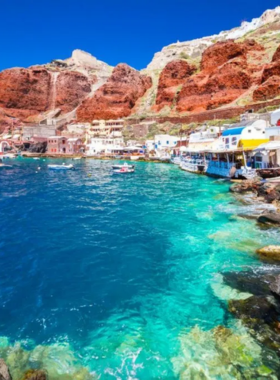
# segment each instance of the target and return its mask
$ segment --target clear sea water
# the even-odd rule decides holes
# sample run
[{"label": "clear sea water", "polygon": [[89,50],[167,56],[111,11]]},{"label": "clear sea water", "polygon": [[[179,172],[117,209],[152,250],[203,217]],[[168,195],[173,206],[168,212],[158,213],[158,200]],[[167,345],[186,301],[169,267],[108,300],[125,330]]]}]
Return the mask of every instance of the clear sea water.
[{"label": "clear sea water", "polygon": [[[178,360],[198,362],[201,351],[194,349],[191,340],[192,331],[208,332],[219,325],[233,326],[235,322],[227,311],[226,288],[222,285],[220,272],[262,266],[254,252],[256,248],[271,243],[280,243],[278,230],[260,230],[253,221],[237,218],[237,214],[251,207],[237,202],[229,192],[229,185],[225,182],[186,173],[169,164],[136,163],[136,172],[131,175],[113,175],[110,161],[87,160],[74,162],[76,171],[56,172],[47,169],[47,163],[59,161],[47,160],[19,159],[11,162],[13,170],[0,170],[0,337],[6,357],[16,350],[21,350],[14,363],[18,363],[18,371],[31,367],[46,367],[54,378],[65,372],[77,379],[86,379],[88,375],[102,379],[185,379],[178,368]],[[189,337],[184,349],[181,344],[184,337]]]}]

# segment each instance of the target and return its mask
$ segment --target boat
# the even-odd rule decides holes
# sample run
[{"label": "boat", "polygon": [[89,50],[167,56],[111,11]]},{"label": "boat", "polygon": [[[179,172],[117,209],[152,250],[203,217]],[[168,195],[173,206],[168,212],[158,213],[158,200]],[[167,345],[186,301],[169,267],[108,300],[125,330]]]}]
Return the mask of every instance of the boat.
[{"label": "boat", "polygon": [[120,169],[124,167],[130,169],[134,169],[135,167],[134,165],[130,165],[126,163],[118,165],[112,165],[112,168],[115,169]]},{"label": "boat", "polygon": [[139,160],[140,156],[132,156],[134,155],[130,156],[130,160],[133,161],[135,161]]},{"label": "boat", "polygon": [[73,160],[81,160],[83,158],[81,157],[74,157]]},{"label": "boat", "polygon": [[176,165],[180,165],[182,161],[182,157],[180,156],[175,157],[171,158],[171,163],[175,164]]},{"label": "boat", "polygon": [[[134,173],[135,170],[134,167],[132,168],[127,167],[130,165],[122,165],[120,169],[113,169],[113,173],[122,174]],[[132,166],[131,164],[130,166]]]},{"label": "boat", "polygon": [[194,173],[200,173],[204,174],[207,168],[207,162],[205,159],[199,158],[195,158],[189,157],[181,161],[180,168],[183,170]]},{"label": "boat", "polygon": [[70,170],[74,169],[74,166],[72,164],[66,165],[65,164],[59,165],[53,164],[49,164],[48,167],[49,169],[54,170]]}]

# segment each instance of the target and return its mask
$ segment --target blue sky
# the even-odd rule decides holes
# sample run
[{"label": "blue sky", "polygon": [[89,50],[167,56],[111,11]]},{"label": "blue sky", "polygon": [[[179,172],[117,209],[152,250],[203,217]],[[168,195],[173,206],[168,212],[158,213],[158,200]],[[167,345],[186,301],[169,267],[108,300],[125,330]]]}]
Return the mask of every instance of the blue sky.
[{"label": "blue sky", "polygon": [[192,0],[79,0],[1,0],[0,45],[0,70],[12,67],[27,67],[31,65],[49,62],[53,59],[58,58],[64,59],[70,56],[72,51],[77,48],[87,51],[98,58],[112,65],[124,62],[138,69],[144,68],[151,61],[154,54],[165,46],[178,40],[183,41],[217,33],[238,26],[244,20],[250,21],[254,17],[258,17],[267,9],[280,5],[280,1],[270,0],[202,0],[198,1]]}]

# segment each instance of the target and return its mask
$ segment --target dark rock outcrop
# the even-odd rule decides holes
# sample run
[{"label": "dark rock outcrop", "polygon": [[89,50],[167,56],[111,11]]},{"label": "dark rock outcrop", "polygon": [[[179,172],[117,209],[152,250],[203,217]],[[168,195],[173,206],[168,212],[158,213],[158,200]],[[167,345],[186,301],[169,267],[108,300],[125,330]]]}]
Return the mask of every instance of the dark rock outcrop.
[{"label": "dark rock outcrop", "polygon": [[38,142],[40,143],[32,144],[28,150],[29,152],[36,153],[46,153],[47,149],[47,142]]}]

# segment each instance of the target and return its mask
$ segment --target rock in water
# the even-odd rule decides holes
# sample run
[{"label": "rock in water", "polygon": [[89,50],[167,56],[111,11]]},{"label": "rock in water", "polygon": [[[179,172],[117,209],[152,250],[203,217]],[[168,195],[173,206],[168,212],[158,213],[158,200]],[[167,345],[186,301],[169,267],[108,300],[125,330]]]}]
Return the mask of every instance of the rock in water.
[{"label": "rock in water", "polygon": [[271,292],[275,294],[276,296],[280,296],[280,275],[276,275],[278,276],[275,276],[274,280],[270,282],[270,288]]},{"label": "rock in water", "polygon": [[8,367],[3,359],[0,359],[0,380],[11,380],[11,378]]},{"label": "rock in water", "polygon": [[272,323],[277,321],[277,312],[274,305],[269,302],[267,298],[260,296],[253,296],[243,300],[233,300],[229,301],[229,311],[235,315],[236,317],[246,321],[246,320],[251,319],[256,320],[261,320],[267,323]]},{"label": "rock in water", "polygon": [[22,380],[47,380],[47,375],[45,371],[41,370],[35,370],[31,369],[26,372]]},{"label": "rock in water", "polygon": [[276,261],[280,261],[280,246],[269,245],[271,246],[266,246],[257,250],[257,252],[260,256],[262,258],[268,259]]},{"label": "rock in water", "polygon": [[263,214],[258,217],[258,222],[263,224],[267,224],[280,225],[280,215],[275,213],[265,213],[267,214]]}]

